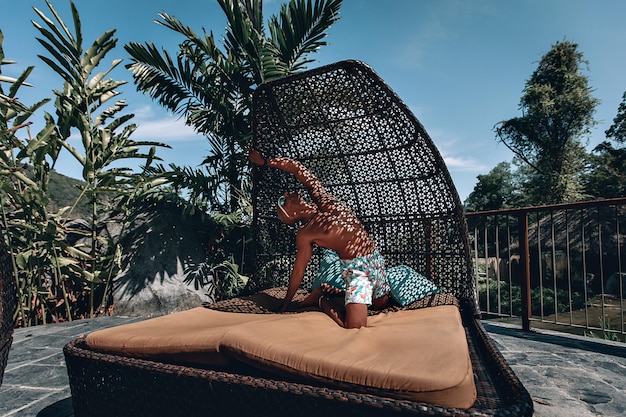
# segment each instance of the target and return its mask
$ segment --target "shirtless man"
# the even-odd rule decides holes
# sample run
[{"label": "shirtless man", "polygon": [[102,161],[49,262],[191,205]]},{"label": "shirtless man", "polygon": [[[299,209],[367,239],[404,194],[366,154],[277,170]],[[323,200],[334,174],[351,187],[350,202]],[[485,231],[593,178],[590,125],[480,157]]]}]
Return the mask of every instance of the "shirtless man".
[{"label": "shirtless man", "polygon": [[309,203],[296,193],[285,193],[278,199],[276,208],[278,216],[283,223],[288,224],[302,223],[296,235],[296,257],[290,277],[287,292],[279,311],[286,311],[303,279],[306,267],[312,256],[314,244],[336,252],[341,259],[345,282],[345,314],[335,310],[324,296],[324,291],[319,288],[314,289],[299,305],[303,307],[318,304],[320,308],[342,327],[349,328],[359,328],[367,325],[367,308],[371,305],[373,309],[382,309],[388,304],[390,287],[385,275],[384,261],[376,249],[374,243],[355,214],[347,207],[325,189],[320,181],[300,162],[284,157],[265,159],[254,149],[250,147],[249,160],[258,165],[279,169],[295,176],[307,189],[313,201]]}]

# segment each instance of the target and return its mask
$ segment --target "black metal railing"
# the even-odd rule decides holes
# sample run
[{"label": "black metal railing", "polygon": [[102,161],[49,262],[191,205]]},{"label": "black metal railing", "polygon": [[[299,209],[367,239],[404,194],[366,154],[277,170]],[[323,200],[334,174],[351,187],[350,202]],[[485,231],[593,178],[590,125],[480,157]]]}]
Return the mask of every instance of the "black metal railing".
[{"label": "black metal railing", "polygon": [[533,321],[578,329],[584,333],[615,340],[625,340],[626,332],[625,314],[626,302],[626,251],[624,245],[626,237],[626,198],[619,198],[557,205],[466,213],[476,273],[476,284],[481,312],[488,317],[520,317],[524,330],[529,330]]}]

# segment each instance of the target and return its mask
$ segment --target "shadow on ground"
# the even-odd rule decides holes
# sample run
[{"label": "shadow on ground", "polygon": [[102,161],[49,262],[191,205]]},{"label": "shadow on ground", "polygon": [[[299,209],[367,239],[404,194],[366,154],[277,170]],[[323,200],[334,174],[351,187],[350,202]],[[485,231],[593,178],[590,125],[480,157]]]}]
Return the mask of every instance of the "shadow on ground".
[{"label": "shadow on ground", "polygon": [[66,398],[50,405],[42,410],[37,414],[37,417],[73,417],[73,405],[71,397],[70,398]]}]

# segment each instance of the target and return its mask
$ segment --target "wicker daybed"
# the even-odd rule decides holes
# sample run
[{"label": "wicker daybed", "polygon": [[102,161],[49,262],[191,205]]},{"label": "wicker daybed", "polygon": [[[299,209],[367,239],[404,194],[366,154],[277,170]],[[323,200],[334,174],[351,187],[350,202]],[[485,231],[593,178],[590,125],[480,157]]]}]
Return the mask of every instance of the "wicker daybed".
[{"label": "wicker daybed", "polygon": [[[344,61],[261,85],[254,95],[254,147],[267,156],[287,156],[302,162],[321,179],[327,188],[355,211],[373,237],[389,265],[408,265],[434,282],[442,291],[405,307],[395,306],[372,318],[372,322],[399,314],[410,316],[435,308],[456,311],[470,361],[476,400],[461,409],[428,402],[390,396],[387,391],[353,390],[349,385],[336,385],[302,379],[266,369],[252,368],[244,363],[227,367],[200,365],[192,353],[178,362],[160,358],[158,350],[139,358],[124,345],[138,328],[164,334],[161,323],[178,330],[188,324],[187,316],[210,315],[201,308],[131,325],[119,331],[71,341],[64,349],[76,417],[88,416],[221,415],[244,416],[322,416],[326,415],[385,416],[406,414],[430,416],[532,416],[532,399],[498,351],[479,321],[468,240],[461,203],[442,159],[426,132],[406,106],[368,66],[356,61]],[[247,313],[261,324],[257,328],[253,323],[237,336],[263,337],[273,324],[263,320],[280,301],[295,255],[295,233],[276,218],[275,198],[284,191],[302,189],[294,179],[282,172],[261,167],[255,169],[253,190],[255,266],[252,295],[210,305],[213,312],[238,322],[237,312]],[[303,287],[308,288],[319,266],[319,253],[310,265]],[[322,312],[291,314],[307,320],[321,320]],[[118,348],[102,345],[121,335]],[[422,350],[418,342],[412,351],[418,357]],[[393,337],[387,343],[393,350]]]},{"label": "wicker daybed", "polygon": [[10,348],[13,340],[14,320],[14,316],[17,305],[17,298],[14,276],[12,273],[10,258],[2,235],[0,232],[0,385],[2,384],[4,372],[6,367]]}]

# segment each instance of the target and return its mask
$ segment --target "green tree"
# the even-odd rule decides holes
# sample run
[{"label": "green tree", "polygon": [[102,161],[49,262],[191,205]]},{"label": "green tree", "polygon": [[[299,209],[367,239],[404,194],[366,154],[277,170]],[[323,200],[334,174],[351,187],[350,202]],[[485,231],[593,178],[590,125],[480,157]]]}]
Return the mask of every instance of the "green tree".
[{"label": "green tree", "polygon": [[206,136],[212,149],[200,169],[170,165],[170,169],[160,168],[178,190],[186,189],[191,202],[210,211],[228,213],[240,208],[239,197],[247,197],[246,186],[249,173],[246,144],[251,140],[251,119],[252,93],[260,83],[305,69],[311,61],[308,56],[324,45],[327,30],[338,18],[342,0],[293,0],[282,6],[278,16],[271,16],[265,28],[263,20],[263,0],[217,0],[227,19],[226,31],[219,44],[212,32],[198,34],[176,18],[165,13],[160,14],[157,23],[180,34],[185,38],[175,56],[149,42],[144,44],[132,43],[125,46],[133,61],[126,67],[131,70],[138,90],[148,94],[161,105],[184,118],[198,132]]},{"label": "green tree", "polygon": [[[595,147],[590,158],[590,172],[586,179],[586,190],[589,195],[596,198],[626,197],[626,93],[625,91],[612,125],[605,133],[608,140],[601,143]],[[615,142],[615,147],[611,141]]]},{"label": "green tree", "polygon": [[[89,48],[84,49],[81,20],[74,3],[70,1],[74,30],[73,34],[49,2],[45,1],[57,23],[35,8],[44,25],[33,23],[42,35],[38,40],[44,47],[50,56],[38,56],[64,80],[63,90],[54,90],[59,144],[69,152],[83,168],[82,173],[84,183],[81,197],[87,199],[91,209],[88,232],[84,233],[87,240],[80,249],[90,255],[83,265],[82,277],[89,282],[89,316],[94,316],[94,308],[101,304],[94,299],[96,285],[104,285],[106,292],[113,278],[121,268],[121,247],[114,239],[101,233],[113,213],[122,213],[122,220],[131,215],[119,201],[125,202],[161,180],[157,178],[149,178],[145,172],[137,174],[130,168],[122,165],[129,160],[144,160],[147,168],[155,158],[156,148],[168,146],[157,142],[146,141],[136,142],[131,137],[137,126],[130,122],[135,115],[122,113],[127,106],[124,100],[111,101],[120,94],[117,88],[127,82],[110,79],[109,74],[121,63],[122,59],[114,59],[109,67],[99,71],[107,56],[116,46],[115,29],[107,30],[95,40]],[[76,148],[67,141],[75,128],[81,136],[82,151]]]},{"label": "green tree", "polygon": [[618,108],[618,112],[611,126],[605,133],[607,138],[610,138],[622,144],[626,144],[626,92],[624,92],[621,103]]},{"label": "green tree", "polygon": [[514,177],[511,171],[511,164],[507,162],[501,162],[487,174],[477,176],[477,183],[473,190],[464,202],[465,210],[471,212],[505,209],[516,205],[516,199]]},{"label": "green tree", "polygon": [[[20,317],[23,325],[94,315],[103,300],[95,295],[106,295],[109,284],[121,267],[121,247],[115,239],[101,232],[114,214],[122,212],[128,220],[127,203],[162,180],[147,176],[145,172],[135,173],[121,164],[129,159],[145,161],[146,167],[155,159],[156,148],[164,145],[154,142],[136,142],[130,138],[136,126],[129,122],[134,115],[121,113],[126,106],[124,101],[108,101],[120,94],[115,90],[123,83],[107,77],[121,61],[116,59],[105,71],[98,71],[106,56],[115,46],[114,30],[107,31],[96,39],[89,48],[84,49],[80,17],[74,3],[70,2],[74,30],[73,34],[50,3],[46,2],[52,18],[35,8],[42,23],[32,22],[42,36],[38,39],[49,55],[39,57],[61,78],[63,89],[54,90],[56,117],[44,112],[45,127],[33,138],[27,129],[26,135],[20,135],[28,125],[26,121],[46,100],[29,107],[18,102],[14,96],[32,70],[31,66],[17,79],[2,78],[0,82],[10,82],[9,94],[5,96],[0,89],[0,147],[0,172],[3,224],[7,242],[14,260],[14,270],[21,297]],[[80,194],[72,206],[53,211],[48,205],[50,175],[61,152],[68,152],[83,166]],[[87,202],[90,209],[88,223],[73,224],[67,221],[73,209],[82,202]],[[77,148],[67,141],[74,130],[81,136],[81,147]],[[81,312],[77,307],[80,303],[86,306]],[[140,151],[150,146],[148,153]],[[7,63],[2,53],[2,64]]]},{"label": "green tree", "polygon": [[581,71],[581,66],[587,64],[575,43],[563,41],[552,46],[551,50],[542,57],[537,68],[526,83],[520,105],[523,115],[498,123],[495,128],[498,139],[514,152],[521,162],[530,169],[524,183],[524,193],[531,204],[558,203],[577,200],[582,197],[581,179],[587,154],[582,143],[584,137],[595,123],[593,116],[598,100],[592,97],[588,79]]},{"label": "green tree", "polygon": [[[30,324],[42,319],[45,323],[46,315],[40,313],[49,299],[60,300],[67,307],[67,294],[58,295],[49,283],[60,280],[60,276],[76,264],[61,255],[64,235],[57,216],[50,215],[46,209],[48,201],[46,192],[49,176],[49,168],[46,159],[49,155],[53,157],[58,154],[58,146],[37,146],[37,144],[55,144],[55,127],[51,118],[47,117],[45,127],[32,138],[31,134],[32,116],[51,99],[46,98],[32,105],[21,103],[16,96],[21,88],[32,86],[26,82],[35,67],[29,66],[16,78],[3,75],[3,67],[16,63],[5,58],[2,46],[4,38],[0,31],[0,206],[2,218],[2,234],[11,257],[14,277],[18,291],[18,313],[22,323]],[[27,134],[28,140],[22,139]],[[36,167],[29,171],[29,166]]]}]

